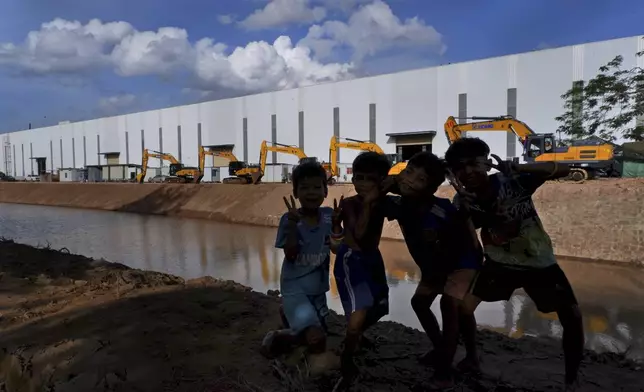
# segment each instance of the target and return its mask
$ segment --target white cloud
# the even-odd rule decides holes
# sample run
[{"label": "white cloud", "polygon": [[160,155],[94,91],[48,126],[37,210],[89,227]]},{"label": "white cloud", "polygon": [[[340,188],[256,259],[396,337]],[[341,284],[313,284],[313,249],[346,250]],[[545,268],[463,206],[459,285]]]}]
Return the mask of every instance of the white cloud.
[{"label": "white cloud", "polygon": [[343,12],[348,13],[354,10],[358,5],[368,3],[373,0],[316,0],[327,8],[333,10],[337,9]]},{"label": "white cloud", "polygon": [[328,58],[337,47],[352,49],[353,54],[353,60],[359,62],[365,58],[393,48],[416,47],[431,49],[437,54],[443,54],[446,48],[442,41],[442,35],[433,27],[426,24],[423,20],[416,17],[401,21],[383,1],[377,0],[372,3],[362,6],[350,16],[347,22],[337,21],[327,21],[320,25],[311,26],[306,37],[297,44],[312,48],[317,58]]},{"label": "white cloud", "polygon": [[22,45],[15,45],[11,43],[0,44],[0,65],[5,64],[14,65],[26,70],[37,73],[68,72],[80,71],[92,67],[109,63],[109,54],[113,46],[119,43],[125,37],[133,33],[133,27],[127,22],[102,23],[99,19],[90,20],[85,26],[77,21],[69,21],[57,18],[52,21],[42,24],[40,30],[29,32]]},{"label": "white cloud", "polygon": [[132,109],[136,102],[136,96],[132,94],[123,94],[107,97],[101,98],[98,105],[101,112],[108,114],[117,113],[127,109]]},{"label": "white cloud", "polygon": [[[202,39],[192,45],[184,28],[163,27],[155,31],[138,31],[126,22],[103,23],[95,19],[84,25],[79,22],[58,19],[42,25],[40,30],[30,32],[22,44],[0,43],[0,64],[46,75],[111,68],[116,73],[124,77],[147,75],[169,76],[179,73],[193,76],[193,88],[205,91],[224,89],[233,92],[254,92],[294,87],[326,81],[334,81],[352,77],[350,63],[336,63],[324,64],[313,59],[309,48],[292,45],[290,38],[286,36],[278,37],[273,44],[264,41],[252,42],[243,47],[230,48],[209,38]],[[112,105],[111,101],[105,101],[103,105]]]},{"label": "white cloud", "polygon": [[243,27],[249,30],[257,30],[271,28],[283,27],[290,24],[308,24],[321,21],[326,17],[326,9],[318,6],[317,7],[311,6],[309,0],[272,0],[262,8],[255,11],[239,23]]},{"label": "white cloud", "polygon": [[222,15],[218,15],[217,18],[218,22],[224,25],[228,25],[234,23],[236,18],[235,17],[234,15],[230,14],[226,14]]},{"label": "white cloud", "polygon": [[[178,27],[162,27],[155,31],[139,31],[127,22],[102,22],[96,18],[86,23],[57,19],[43,24],[39,30],[29,32],[22,43],[0,43],[0,65],[41,75],[54,75],[65,78],[89,75],[98,71],[110,70],[123,77],[153,75],[169,80],[189,81],[185,86],[192,90],[221,96],[297,87],[328,81],[335,81],[352,78],[357,65],[367,57],[401,47],[414,48],[414,53],[430,50],[439,55],[445,49],[441,35],[433,28],[417,17],[401,21],[383,1],[376,0],[369,4],[359,6],[364,0],[349,0],[356,8],[346,22],[333,20],[311,26],[306,37],[294,45],[288,36],[279,36],[274,42],[254,41],[238,47],[231,47],[207,37],[191,41],[186,30]],[[291,4],[289,18],[294,21],[308,12],[310,20],[319,20],[314,11],[318,4],[337,2],[335,7],[340,7],[338,0],[283,0],[272,0],[261,11],[270,10],[269,6],[280,7]],[[333,61],[328,58],[338,49],[351,54],[353,62]],[[115,106],[114,97],[105,98],[101,105],[106,108]],[[391,51],[387,55],[405,52]],[[119,103],[126,98],[120,95]]]},{"label": "white cloud", "polygon": [[111,58],[119,74],[126,76],[132,76],[152,74],[166,75],[182,67],[187,66],[191,63],[192,49],[186,30],[173,27],[164,27],[155,32],[149,31],[141,32],[137,31],[123,38],[121,42],[115,47],[111,54]]},{"label": "white cloud", "polygon": [[211,39],[204,39],[197,42],[196,47],[197,52],[195,69],[197,77],[211,88],[218,86],[246,91],[261,91],[275,88],[282,89],[317,83],[324,81],[333,81],[345,79],[351,77],[352,64],[322,64],[310,58],[310,50],[305,47],[293,47],[290,37],[280,36],[272,45],[264,41],[248,43],[246,47],[236,47],[229,56],[225,55],[226,45],[213,43]]}]

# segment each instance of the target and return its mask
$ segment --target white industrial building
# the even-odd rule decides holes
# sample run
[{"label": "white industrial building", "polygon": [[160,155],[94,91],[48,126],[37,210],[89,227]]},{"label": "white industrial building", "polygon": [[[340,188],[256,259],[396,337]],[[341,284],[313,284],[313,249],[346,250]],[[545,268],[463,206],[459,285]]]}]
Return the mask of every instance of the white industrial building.
[{"label": "white industrial building", "polygon": [[[142,148],[170,153],[186,165],[197,166],[198,146],[233,144],[237,157],[251,163],[258,163],[260,143],[265,140],[302,147],[308,155],[327,161],[329,140],[333,134],[347,138],[376,141],[387,153],[399,152],[406,159],[417,150],[430,149],[440,157],[448,146],[442,127],[447,117],[513,115],[530,125],[537,132],[554,132],[558,125],[554,118],[563,112],[561,96],[577,81],[587,80],[595,76],[599,67],[621,54],[626,67],[643,66],[642,59],[635,56],[636,52],[644,50],[644,40],[639,36],[558,48],[325,84],[79,122],[2,134],[1,171],[19,178],[44,172],[57,172],[62,168],[66,169],[110,165],[123,166],[114,172],[132,176],[132,165],[141,165]],[[521,156],[522,148],[513,135],[497,132],[481,132],[476,135],[488,141],[493,151],[504,158]],[[297,157],[269,153],[268,163],[296,163]],[[340,162],[350,163],[357,151],[341,150]],[[161,166],[156,159],[151,159],[151,166]]]}]

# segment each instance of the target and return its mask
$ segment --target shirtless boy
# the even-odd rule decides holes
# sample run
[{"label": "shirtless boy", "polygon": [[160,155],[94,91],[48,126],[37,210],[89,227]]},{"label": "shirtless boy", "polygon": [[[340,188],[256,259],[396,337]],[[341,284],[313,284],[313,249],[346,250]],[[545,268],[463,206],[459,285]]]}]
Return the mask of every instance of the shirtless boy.
[{"label": "shirtless boy", "polygon": [[388,287],[383,259],[378,247],[384,221],[380,203],[381,183],[387,176],[391,166],[385,155],[372,152],[366,152],[359,155],[353,162],[353,182],[357,195],[344,199],[341,205],[344,239],[338,250],[334,270],[334,275],[348,324],[344,346],[341,358],[344,382],[351,380],[357,371],[353,358],[362,340],[362,333],[388,313]]}]

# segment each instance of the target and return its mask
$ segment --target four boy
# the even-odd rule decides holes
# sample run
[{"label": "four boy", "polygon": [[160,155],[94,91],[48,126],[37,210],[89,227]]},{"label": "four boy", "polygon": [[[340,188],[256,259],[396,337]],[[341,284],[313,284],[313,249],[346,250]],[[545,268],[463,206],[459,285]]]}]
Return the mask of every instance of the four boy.
[{"label": "four boy", "polygon": [[[329,289],[330,252],[336,253],[334,273],[348,324],[341,360],[342,377],[349,382],[356,373],[353,356],[358,347],[367,343],[362,336],[363,332],[388,313],[388,290],[383,259],[378,249],[384,219],[398,221],[411,256],[421,269],[422,278],[410,302],[434,348],[422,360],[436,368],[432,383],[435,388],[453,387],[452,365],[459,337],[463,337],[467,355],[457,366],[463,372],[480,372],[475,336],[476,326],[474,311],[480,302],[508,300],[516,288],[524,288],[542,313],[556,311],[564,329],[563,345],[566,363],[566,388],[573,388],[576,384],[584,343],[581,315],[572,289],[564,273],[557,265],[551,242],[541,223],[531,198],[536,189],[546,181],[568,175],[568,167],[554,163],[518,164],[489,159],[489,147],[481,139],[465,138],[452,143],[443,160],[428,152],[420,152],[410,159],[406,169],[396,177],[387,177],[390,165],[384,155],[369,152],[360,154],[353,163],[353,181],[357,195],[334,203],[334,209],[321,206],[327,194],[326,175],[319,163],[305,163],[298,166],[293,173],[294,195],[302,206],[297,209],[294,198],[285,201],[288,211],[281,219],[276,244],[285,251],[281,280],[284,315],[289,329],[269,332],[261,346],[268,356],[281,346],[302,343],[308,346],[312,369],[322,371],[336,365],[326,351],[324,318],[327,312],[325,292]],[[433,196],[447,176],[458,191],[453,202]],[[429,306],[441,294],[442,332]],[[482,247],[478,240],[475,229],[481,229]],[[487,175],[492,168],[500,173]]]}]

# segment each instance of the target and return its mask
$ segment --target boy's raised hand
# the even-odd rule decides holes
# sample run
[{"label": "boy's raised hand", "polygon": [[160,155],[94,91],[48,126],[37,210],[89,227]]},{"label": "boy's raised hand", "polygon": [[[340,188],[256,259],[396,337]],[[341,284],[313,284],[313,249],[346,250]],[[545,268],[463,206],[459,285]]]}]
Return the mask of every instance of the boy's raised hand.
[{"label": "boy's raised hand", "polygon": [[341,195],[339,202],[338,200],[334,198],[333,206],[332,223],[334,227],[336,226],[340,226],[342,222],[342,203],[344,199],[344,195]]},{"label": "boy's raised hand", "polygon": [[467,191],[463,185],[453,173],[450,169],[447,172],[447,178],[449,182],[456,191],[459,197],[455,199],[456,203],[456,207],[461,210],[469,210],[470,205],[474,202],[476,196],[474,193]]},{"label": "boy's raised hand", "polygon": [[290,223],[296,223],[300,221],[301,217],[301,215],[298,208],[297,207],[295,198],[291,195],[290,198],[290,203],[289,200],[285,197],[283,197],[284,202],[287,208],[287,217]]},{"label": "boy's raised hand", "polygon": [[385,194],[389,193],[390,192],[397,187],[397,179],[398,177],[393,175],[389,175],[382,181],[381,186],[381,192]]},{"label": "boy's raised hand", "polygon": [[498,156],[494,154],[490,154],[491,159],[488,161],[488,165],[493,168],[505,175],[511,175],[517,172],[518,168],[518,164],[510,160],[503,160]]}]

